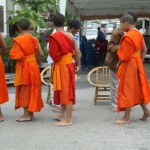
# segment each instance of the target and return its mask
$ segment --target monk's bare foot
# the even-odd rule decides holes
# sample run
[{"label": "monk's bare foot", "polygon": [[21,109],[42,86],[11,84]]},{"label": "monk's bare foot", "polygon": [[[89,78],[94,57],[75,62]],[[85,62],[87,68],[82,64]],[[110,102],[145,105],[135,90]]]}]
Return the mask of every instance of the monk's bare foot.
[{"label": "monk's bare foot", "polygon": [[120,124],[127,124],[131,123],[130,120],[123,118],[122,119],[114,121],[114,123],[119,125]]},{"label": "monk's bare foot", "polygon": [[150,113],[148,112],[149,113],[144,113],[143,117],[139,120],[145,121],[150,117]]},{"label": "monk's bare foot", "polygon": [[24,115],[15,120],[19,122],[32,121],[32,119],[31,115],[25,116],[27,115]]},{"label": "monk's bare foot", "polygon": [[33,112],[30,112],[31,118],[33,121],[35,119],[34,114]]},{"label": "monk's bare foot", "polygon": [[4,121],[4,118],[1,114],[0,117],[0,122]]},{"label": "monk's bare foot", "polygon": [[59,116],[53,117],[54,120],[59,121],[64,121],[64,116],[63,118],[60,114]]},{"label": "monk's bare foot", "polygon": [[117,112],[117,108],[113,107],[112,110],[112,112]]},{"label": "monk's bare foot", "polygon": [[56,122],[55,125],[58,126],[65,126],[72,125],[72,121],[70,122],[69,122],[65,120],[64,121]]},{"label": "monk's bare foot", "polygon": [[15,120],[17,121],[23,118],[24,117],[26,116],[24,115],[21,116]]}]

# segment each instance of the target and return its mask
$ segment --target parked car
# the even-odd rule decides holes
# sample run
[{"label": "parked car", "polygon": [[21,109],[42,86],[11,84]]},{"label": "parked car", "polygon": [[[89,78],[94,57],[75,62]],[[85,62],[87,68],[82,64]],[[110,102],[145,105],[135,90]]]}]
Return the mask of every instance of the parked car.
[{"label": "parked car", "polygon": [[121,26],[120,22],[117,22],[116,24],[116,28],[120,27]]},{"label": "parked car", "polygon": [[107,34],[111,34],[113,31],[115,26],[113,25],[115,24],[107,24],[106,26],[107,30]]},{"label": "parked car", "polygon": [[86,40],[92,40],[97,38],[97,30],[95,29],[88,29],[83,31],[83,35],[88,39]]}]

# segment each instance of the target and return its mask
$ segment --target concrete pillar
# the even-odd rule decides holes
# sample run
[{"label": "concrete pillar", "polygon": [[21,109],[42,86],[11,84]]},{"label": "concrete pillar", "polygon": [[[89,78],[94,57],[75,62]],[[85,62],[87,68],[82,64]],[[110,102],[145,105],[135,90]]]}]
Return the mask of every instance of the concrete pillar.
[{"label": "concrete pillar", "polygon": [[142,24],[142,28],[145,29],[145,19],[143,17]]},{"label": "concrete pillar", "polygon": [[65,15],[66,8],[66,4],[67,0],[59,0],[59,4],[60,12],[61,14]]}]

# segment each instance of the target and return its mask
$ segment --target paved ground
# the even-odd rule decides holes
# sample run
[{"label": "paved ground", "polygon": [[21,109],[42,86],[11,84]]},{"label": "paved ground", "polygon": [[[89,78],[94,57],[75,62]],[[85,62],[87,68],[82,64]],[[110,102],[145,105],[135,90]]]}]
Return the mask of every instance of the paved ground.
[{"label": "paved ground", "polygon": [[[150,119],[144,123],[138,119],[142,116],[142,111],[138,106],[134,108],[134,112],[133,110],[131,116],[132,123],[129,125],[123,125],[119,126],[114,124],[113,121],[120,118],[123,114],[113,113],[111,110],[110,101],[104,101],[98,102],[97,106],[93,105],[94,88],[87,83],[86,76],[88,69],[79,74],[77,85],[77,103],[75,107],[75,111],[73,112],[74,122],[73,126],[63,127],[58,127],[54,125],[55,121],[51,118],[54,114],[49,106],[50,105],[45,104],[45,108],[41,112],[36,114],[36,119],[34,122],[30,122],[20,123],[14,120],[22,113],[21,109],[14,112],[14,101],[15,97],[14,92],[14,88],[9,87],[9,95],[10,101],[1,107],[5,116],[6,120],[0,124],[0,150],[150,150],[150,144],[149,140],[150,136]],[[47,87],[43,85],[43,91],[42,95],[45,102],[46,98]]]}]

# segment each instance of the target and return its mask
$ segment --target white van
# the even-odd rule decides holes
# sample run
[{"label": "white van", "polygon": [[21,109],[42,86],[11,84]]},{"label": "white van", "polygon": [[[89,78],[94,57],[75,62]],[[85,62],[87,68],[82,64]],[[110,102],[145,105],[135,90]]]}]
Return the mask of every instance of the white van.
[{"label": "white van", "polygon": [[113,32],[114,28],[114,24],[107,24],[106,26],[107,30],[107,34],[111,34]]},{"label": "white van", "polygon": [[87,29],[83,31],[83,37],[84,35],[87,39],[88,40],[92,40],[97,38],[97,30],[95,29]]}]

